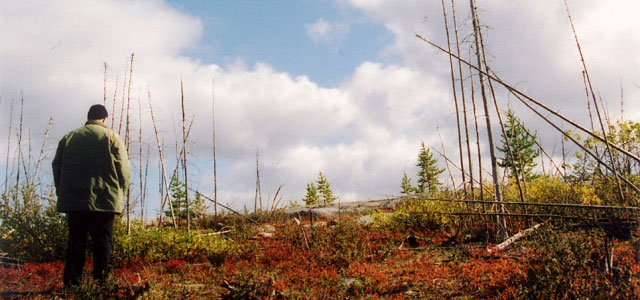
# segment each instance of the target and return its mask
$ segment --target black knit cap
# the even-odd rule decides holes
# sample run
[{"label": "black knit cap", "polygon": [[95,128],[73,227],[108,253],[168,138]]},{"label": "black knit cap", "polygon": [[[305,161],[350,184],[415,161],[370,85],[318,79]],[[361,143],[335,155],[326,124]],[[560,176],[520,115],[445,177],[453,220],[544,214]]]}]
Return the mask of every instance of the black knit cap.
[{"label": "black knit cap", "polygon": [[88,112],[87,119],[90,120],[98,120],[103,119],[108,117],[108,113],[106,108],[102,105],[98,104],[91,106]]}]

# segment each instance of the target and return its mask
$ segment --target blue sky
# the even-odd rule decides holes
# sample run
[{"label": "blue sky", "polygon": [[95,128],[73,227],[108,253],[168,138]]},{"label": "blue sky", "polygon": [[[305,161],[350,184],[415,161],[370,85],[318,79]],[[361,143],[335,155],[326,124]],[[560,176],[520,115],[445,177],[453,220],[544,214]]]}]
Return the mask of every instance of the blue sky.
[{"label": "blue sky", "polygon": [[[30,132],[35,157],[50,118],[54,120],[43,152],[46,166],[61,135],[83,124],[89,105],[103,102],[106,76],[107,105],[121,105],[127,94],[123,89],[127,63],[135,52],[130,96],[135,131],[141,114],[143,146],[150,146],[150,190],[157,184],[159,162],[147,94],[151,94],[159,134],[166,148],[167,165],[175,165],[175,140],[180,138],[180,80],[184,82],[186,116],[194,120],[188,146],[191,164],[189,170],[190,185],[207,194],[212,194],[212,97],[216,103],[219,198],[222,202],[238,208],[252,205],[255,191],[255,153],[259,149],[263,198],[273,194],[282,183],[283,203],[301,201],[307,183],[314,181],[321,170],[341,201],[379,199],[397,196],[403,172],[414,178],[416,159],[421,142],[435,150],[444,151],[457,166],[457,132],[448,57],[415,38],[416,33],[446,46],[441,1],[371,0],[310,0],[292,1],[62,0],[58,1],[0,1],[0,113],[0,127],[9,128],[10,106],[14,103],[13,128],[17,128],[19,100],[25,98],[23,131]],[[504,80],[580,123],[588,125],[581,64],[562,0],[496,0],[478,2],[490,65]],[[640,1],[569,0],[569,4],[594,85],[614,120],[620,113],[620,91],[624,89],[625,119],[640,120],[640,59],[640,31],[636,23]],[[540,131],[541,142],[557,161],[561,160],[560,135],[508,95],[504,89],[496,89],[500,110],[510,106],[530,129]],[[455,1],[463,56],[471,50],[468,1]],[[15,178],[16,135],[0,131],[0,157],[9,157],[9,178]],[[453,176],[442,175],[442,183],[460,186],[460,174],[452,164]],[[149,192],[150,214],[158,213],[158,192]],[[489,162],[484,128],[480,128],[483,162]],[[48,189],[51,182],[47,168],[41,168],[41,188]],[[131,152],[135,179],[140,171],[139,154]],[[478,78],[463,70],[466,87]],[[495,111],[491,106],[494,133],[499,132]],[[438,157],[441,168],[446,167],[444,158]],[[0,170],[4,170],[5,159],[0,159]],[[28,143],[24,142],[22,151],[28,153]],[[139,195],[136,181],[133,195]],[[137,130],[131,140],[139,140]]]},{"label": "blue sky", "polygon": [[[185,50],[184,55],[200,59],[204,63],[228,64],[240,59],[250,66],[258,62],[263,62],[273,66],[276,70],[285,72],[294,76],[307,76],[313,81],[325,87],[333,87],[352,74],[356,67],[363,61],[374,61],[393,62],[397,57],[381,54],[382,50],[392,43],[393,35],[381,24],[375,22],[359,11],[350,6],[330,1],[307,0],[299,1],[193,1],[171,0],[170,4],[177,9],[198,18],[203,24],[203,31],[201,41],[197,47]],[[320,20],[343,24],[347,31],[330,36],[323,40],[315,41],[307,34],[306,26]]]}]

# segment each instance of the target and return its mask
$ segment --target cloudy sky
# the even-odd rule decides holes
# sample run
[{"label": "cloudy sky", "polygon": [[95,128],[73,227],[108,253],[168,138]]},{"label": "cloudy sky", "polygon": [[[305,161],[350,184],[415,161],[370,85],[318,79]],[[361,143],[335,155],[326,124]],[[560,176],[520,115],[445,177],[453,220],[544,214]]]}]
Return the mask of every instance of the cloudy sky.
[{"label": "cloudy sky", "polygon": [[[41,173],[44,187],[49,181],[49,166],[57,141],[65,132],[83,124],[89,105],[104,102],[105,70],[107,107],[115,107],[113,127],[118,131],[121,101],[130,98],[133,177],[139,176],[138,132],[142,115],[143,167],[149,156],[148,214],[158,214],[158,169],[157,148],[149,111],[149,92],[170,167],[175,165],[175,138],[181,139],[180,84],[183,80],[186,114],[193,122],[188,147],[190,184],[206,194],[213,193],[212,103],[215,98],[219,200],[237,208],[254,206],[256,151],[259,155],[263,201],[282,184],[283,204],[303,198],[305,186],[323,172],[342,201],[380,199],[398,194],[402,173],[415,174],[415,161],[421,142],[441,152],[440,135],[448,156],[458,165],[455,116],[448,57],[415,37],[416,33],[446,47],[441,1],[313,0],[287,1],[87,1],[0,1],[0,121],[5,129],[12,125],[10,140],[7,129],[0,134],[0,172],[4,172],[8,151],[10,179],[15,177],[15,159],[20,100],[24,99],[23,122],[23,154],[31,147],[34,166],[49,118],[53,120]],[[589,124],[581,62],[562,0],[478,0],[489,63],[504,80],[584,125]],[[619,118],[622,110],[626,119],[637,120],[640,113],[640,31],[635,20],[640,4],[637,0],[569,0],[568,2],[597,96],[602,98],[612,119]],[[539,132],[546,150],[560,156],[560,136],[498,87],[498,101],[501,111],[510,105],[527,126]],[[473,40],[468,1],[455,1],[463,57],[467,58]],[[129,94],[129,61],[135,53]],[[468,92],[472,79],[465,68],[465,82]],[[451,30],[451,1],[445,2]],[[483,154],[489,153],[482,135]],[[490,108],[494,124],[496,109]]]}]

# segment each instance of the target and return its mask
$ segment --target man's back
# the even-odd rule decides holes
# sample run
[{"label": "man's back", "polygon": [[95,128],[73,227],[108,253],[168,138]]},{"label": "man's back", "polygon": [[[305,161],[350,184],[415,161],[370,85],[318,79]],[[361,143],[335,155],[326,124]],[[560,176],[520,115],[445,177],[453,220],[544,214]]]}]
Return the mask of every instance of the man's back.
[{"label": "man's back", "polygon": [[88,122],[82,127],[70,132],[61,139],[53,162],[54,176],[58,198],[57,210],[61,212],[78,211],[99,211],[120,213],[122,209],[122,200],[125,195],[127,186],[129,182],[129,164],[125,147],[118,135],[99,121],[93,120]]}]

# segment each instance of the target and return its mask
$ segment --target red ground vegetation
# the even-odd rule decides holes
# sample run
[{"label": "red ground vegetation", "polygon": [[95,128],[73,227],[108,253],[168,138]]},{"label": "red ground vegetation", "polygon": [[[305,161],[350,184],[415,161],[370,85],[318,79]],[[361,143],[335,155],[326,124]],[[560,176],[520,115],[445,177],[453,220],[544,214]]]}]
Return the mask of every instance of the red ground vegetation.
[{"label": "red ground vegetation", "polygon": [[[151,299],[241,299],[249,295],[267,299],[380,299],[473,298],[511,299],[516,298],[574,298],[587,293],[597,299],[607,294],[610,298],[640,298],[638,277],[640,266],[634,259],[635,249],[630,242],[616,242],[615,254],[616,268],[612,273],[606,274],[598,270],[599,241],[581,232],[583,244],[551,245],[533,241],[520,243],[509,248],[505,253],[489,254],[484,245],[457,243],[444,245],[444,241],[452,240],[448,234],[428,231],[413,233],[422,238],[418,248],[409,248],[404,242],[408,232],[365,228],[355,224],[303,230],[298,224],[277,225],[277,233],[271,238],[250,238],[230,237],[239,246],[236,250],[228,253],[222,261],[208,262],[197,262],[176,258],[161,262],[149,262],[142,258],[131,260],[115,268],[114,279],[118,285],[152,284],[146,296]],[[62,295],[62,262],[26,264],[20,267],[4,267],[0,269],[0,291],[50,291],[56,296]],[[51,294],[22,296],[29,299],[51,299]],[[128,293],[119,293],[113,298],[127,298]]]}]

